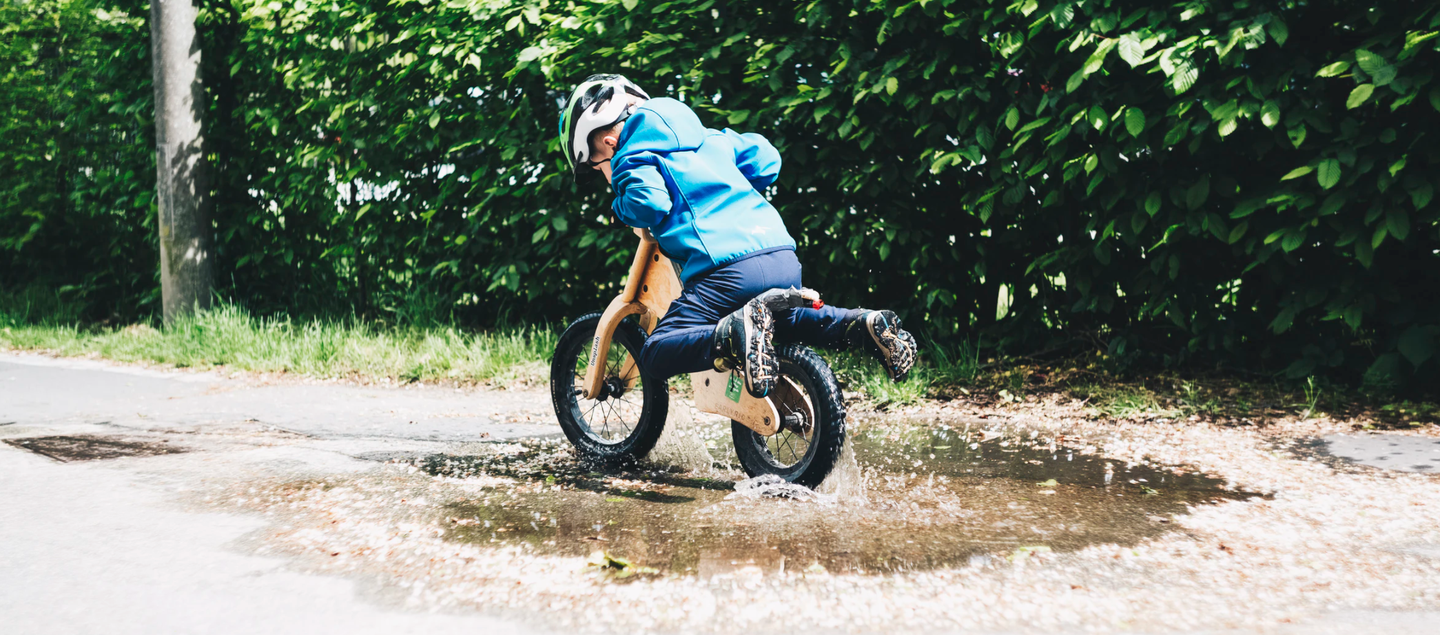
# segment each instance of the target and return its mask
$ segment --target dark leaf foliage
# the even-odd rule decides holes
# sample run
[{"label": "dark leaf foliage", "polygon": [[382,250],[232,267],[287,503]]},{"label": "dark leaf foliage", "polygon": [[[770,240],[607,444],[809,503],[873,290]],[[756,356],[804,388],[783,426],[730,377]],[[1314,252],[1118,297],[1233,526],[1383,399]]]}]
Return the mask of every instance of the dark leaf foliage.
[{"label": "dark leaf foliage", "polygon": [[[387,312],[422,297],[478,323],[506,313],[531,319],[591,311],[614,291],[634,238],[612,218],[603,182],[565,176],[555,136],[558,104],[572,83],[595,71],[623,72],[652,92],[686,100],[711,125],[765,133],[781,148],[786,166],[772,196],[798,241],[808,280],[836,304],[893,307],[932,341],[968,338],[1013,354],[1098,348],[1127,361],[1347,374],[1402,382],[1436,373],[1432,342],[1440,327],[1439,206],[1432,202],[1440,155],[1437,4],[1421,2],[1216,2],[893,0],[789,2],[624,0],[617,2],[350,0],[324,2],[209,1],[203,21],[222,293],[262,310]],[[108,311],[143,311],[154,294],[147,32],[139,6],[34,0],[5,8],[5,148],[0,151],[0,252],[6,285],[41,279],[83,288]]]}]

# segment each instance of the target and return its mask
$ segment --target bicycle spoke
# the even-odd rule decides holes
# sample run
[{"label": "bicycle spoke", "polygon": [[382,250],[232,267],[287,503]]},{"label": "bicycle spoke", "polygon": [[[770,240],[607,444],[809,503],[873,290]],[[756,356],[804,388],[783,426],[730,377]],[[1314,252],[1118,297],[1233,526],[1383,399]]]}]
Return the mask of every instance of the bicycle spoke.
[{"label": "bicycle spoke", "polygon": [[[572,383],[575,387],[573,398],[577,412],[582,412],[579,423],[585,427],[589,435],[604,443],[619,443],[634,433],[639,422],[644,416],[643,381],[638,375],[631,378],[632,385],[627,386],[620,372],[633,356],[618,342],[612,342],[612,346],[603,359],[592,365],[588,363],[588,349],[578,350]],[[583,395],[585,379],[591,369],[604,371],[603,389],[607,394],[618,388],[619,394],[609,394],[605,399],[586,399]]]}]

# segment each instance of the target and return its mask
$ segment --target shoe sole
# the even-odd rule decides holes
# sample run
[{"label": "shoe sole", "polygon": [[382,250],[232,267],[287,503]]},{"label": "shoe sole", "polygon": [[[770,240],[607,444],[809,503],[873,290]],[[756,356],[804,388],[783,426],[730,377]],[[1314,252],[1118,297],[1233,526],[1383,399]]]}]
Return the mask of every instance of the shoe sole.
[{"label": "shoe sole", "polygon": [[746,356],[743,374],[747,391],[755,398],[765,398],[772,391],[779,372],[779,366],[773,345],[773,316],[767,306],[759,302],[747,303],[743,314],[746,346]]},{"label": "shoe sole", "polygon": [[882,364],[892,381],[897,383],[905,380],[915,361],[915,347],[911,337],[907,347],[904,336],[910,335],[901,329],[901,324],[898,318],[891,319],[886,312],[878,312],[872,319],[866,320],[866,328],[879,349],[882,357],[887,363]]}]

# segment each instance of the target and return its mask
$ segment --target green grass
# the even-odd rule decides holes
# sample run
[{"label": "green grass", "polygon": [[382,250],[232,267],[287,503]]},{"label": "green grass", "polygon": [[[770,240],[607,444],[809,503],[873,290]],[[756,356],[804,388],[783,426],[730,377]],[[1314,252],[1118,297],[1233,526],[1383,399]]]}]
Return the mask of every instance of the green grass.
[{"label": "green grass", "polygon": [[180,320],[162,331],[141,324],[122,328],[86,327],[50,317],[23,314],[12,305],[0,307],[0,349],[41,350],[65,356],[95,355],[122,362],[142,362],[199,368],[222,366],[232,370],[296,373],[319,378],[352,378],[365,380],[482,382],[491,384],[542,383],[548,381],[548,362],[558,337],[558,329],[547,326],[509,327],[486,332],[469,332],[451,327],[391,328],[355,320],[298,320],[254,317],[239,307],[225,306]]},{"label": "green grass", "polygon": [[[512,326],[481,332],[462,330],[438,321],[406,320],[401,327],[356,319],[300,319],[254,316],[238,306],[226,305],[182,319],[162,331],[145,324],[116,327],[84,325],[75,303],[54,292],[32,289],[16,293],[0,292],[0,350],[39,350],[63,356],[96,356],[117,361],[163,364],[187,368],[223,367],[229,370],[294,373],[310,377],[370,380],[544,385],[548,380],[548,364],[561,329],[555,325]],[[845,385],[846,392],[877,404],[911,404],[935,395],[938,390],[971,382],[979,371],[979,361],[972,347],[963,346],[952,348],[926,347],[906,384],[892,384],[877,361],[860,352],[823,352]],[[686,393],[689,377],[672,378],[670,385]]]},{"label": "green grass", "polygon": [[1079,384],[1070,387],[1069,391],[1072,396],[1082,399],[1095,414],[1110,418],[1132,419],[1150,416],[1169,418],[1180,417],[1183,413],[1183,409],[1165,407],[1155,393],[1142,387],[1123,385]]},{"label": "green grass", "polygon": [[964,344],[954,347],[923,346],[916,364],[906,382],[898,384],[892,382],[879,363],[869,355],[851,351],[824,354],[843,384],[847,393],[860,395],[877,404],[909,405],[934,396],[940,390],[969,383],[979,374],[981,365],[977,354],[971,346]]}]

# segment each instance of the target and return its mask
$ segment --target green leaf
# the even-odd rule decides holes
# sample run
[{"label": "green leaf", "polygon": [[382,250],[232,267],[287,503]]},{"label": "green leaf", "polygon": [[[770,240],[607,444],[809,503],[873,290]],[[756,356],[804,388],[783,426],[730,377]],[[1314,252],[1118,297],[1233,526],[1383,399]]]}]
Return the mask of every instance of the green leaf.
[{"label": "green leaf", "polygon": [[1175,65],[1175,72],[1171,77],[1173,89],[1177,95],[1186,92],[1195,84],[1198,79],[1198,71],[1189,60],[1183,60]]},{"label": "green leaf", "polygon": [[638,0],[622,0],[622,5],[626,11],[634,11],[638,4]]},{"label": "green leaf", "polygon": [[1388,65],[1384,58],[1366,49],[1356,49],[1355,52],[1356,61],[1360,68],[1368,75],[1374,75]]},{"label": "green leaf", "polygon": [[1307,137],[1307,128],[1302,124],[1298,124],[1287,131],[1293,146],[1298,149]]},{"label": "green leaf", "polygon": [[1410,227],[1410,223],[1408,214],[1405,210],[1398,208],[1391,208],[1386,215],[1386,224],[1389,234],[1393,235],[1397,240],[1403,241],[1407,238]]},{"label": "green leaf", "polygon": [[1132,216],[1131,224],[1133,233],[1138,234],[1141,232],[1148,223],[1149,219],[1148,215],[1136,212]]},{"label": "green leaf", "polygon": [[1361,105],[1370,98],[1374,90],[1374,84],[1362,84],[1353,89],[1348,98],[1346,103],[1347,109],[1353,109]]},{"label": "green leaf", "polygon": [[1210,180],[1208,175],[1204,175],[1186,191],[1186,204],[1188,209],[1195,210],[1202,206],[1208,197],[1210,188]]},{"label": "green leaf", "polygon": [[1292,324],[1295,314],[1295,310],[1293,306],[1287,306],[1280,311],[1270,324],[1270,327],[1274,333],[1280,334],[1289,329]]},{"label": "green leaf", "polygon": [[1385,224],[1377,226],[1377,227],[1372,237],[1371,244],[1372,249],[1377,249],[1385,240],[1388,234],[1388,230]]},{"label": "green leaf", "polygon": [[1007,128],[1013,131],[1018,124],[1019,118],[1018,110],[1013,106],[1006,112],[1004,123]]},{"label": "green leaf", "polygon": [[1357,240],[1355,243],[1355,255],[1357,259],[1362,265],[1368,269],[1373,263],[1373,247],[1369,241]]},{"label": "green leaf", "polygon": [[1188,126],[1182,122],[1171,129],[1165,136],[1164,143],[1167,147],[1172,146],[1180,142],[1185,136],[1188,131]]},{"label": "green leaf", "polygon": [[1398,350],[1411,364],[1417,367],[1435,355],[1435,344],[1434,337],[1428,329],[1419,325],[1413,325],[1402,333],[1397,343]]},{"label": "green leaf", "polygon": [[1412,198],[1412,203],[1417,211],[1423,208],[1433,199],[1433,186],[1427,182],[1409,191]]},{"label": "green leaf", "polygon": [[938,173],[945,168],[948,164],[956,163],[961,156],[956,152],[942,154],[931,163],[930,170],[931,174]]},{"label": "green leaf", "polygon": [[1391,177],[1395,177],[1398,173],[1403,170],[1406,165],[1408,154],[1407,156],[1403,156],[1392,164],[1388,169],[1388,171]]},{"label": "green leaf", "polygon": [[1283,46],[1288,39],[1289,32],[1286,24],[1276,16],[1272,14],[1270,22],[1266,27],[1270,35],[1278,45]]},{"label": "green leaf", "polygon": [[1303,230],[1290,230],[1286,232],[1281,243],[1282,249],[1286,252],[1292,252],[1304,243],[1307,233]]},{"label": "green leaf", "polygon": [[1397,71],[1394,66],[1386,65],[1371,75],[1372,83],[1376,86],[1385,86],[1391,83],[1397,77]]},{"label": "green leaf", "polygon": [[1243,237],[1248,228],[1248,221],[1243,221],[1229,231],[1227,242],[1233,244]]},{"label": "green leaf", "polygon": [[1238,125],[1236,115],[1232,114],[1221,120],[1217,130],[1218,134],[1222,137],[1225,137],[1231,134],[1237,129]]},{"label": "green leaf", "polygon": [[1048,123],[1052,119],[1049,117],[1043,117],[1027,124],[1018,131],[1016,132],[1017,136],[1038,128]]},{"label": "green leaf", "polygon": [[1324,67],[1319,70],[1316,75],[1318,77],[1335,77],[1350,69],[1350,63],[1344,60],[1335,62]]},{"label": "green leaf", "polygon": [[1144,113],[1140,109],[1133,107],[1127,107],[1125,114],[1125,125],[1130,134],[1134,137],[1139,137],[1143,132],[1146,122]]},{"label": "green leaf", "polygon": [[1281,178],[1281,181],[1289,180],[1303,176],[1312,172],[1314,168],[1310,166],[1302,166],[1291,171]]},{"label": "green leaf", "polygon": [[1141,41],[1137,33],[1132,32],[1122,35],[1119,40],[1118,49],[1121,58],[1132,67],[1138,66],[1145,57],[1146,48],[1142,45]]},{"label": "green leaf", "polygon": [[1147,197],[1144,204],[1146,212],[1153,217],[1160,210],[1162,201],[1161,193],[1157,191],[1155,192],[1151,192]]},{"label": "green leaf", "polygon": [[1083,69],[1077,71],[1066,81],[1066,89],[1067,93],[1074,93],[1083,83],[1086,77]]},{"label": "green leaf", "polygon": [[1348,195],[1342,192],[1338,192],[1327,197],[1321,206],[1318,214],[1321,216],[1326,216],[1337,212],[1345,203]]},{"label": "green leaf", "polygon": [[1246,217],[1252,214],[1257,210],[1263,207],[1265,203],[1264,199],[1256,198],[1252,198],[1241,202],[1236,206],[1235,210],[1231,212],[1230,216],[1237,219]]},{"label": "green leaf", "polygon": [[1318,168],[1317,180],[1323,189],[1329,189],[1338,183],[1342,174],[1342,169],[1338,160],[1333,158],[1321,161]]},{"label": "green leaf", "polygon": [[1278,103],[1273,100],[1268,100],[1263,103],[1261,114],[1261,122],[1268,128],[1273,128],[1281,121],[1281,112]]},{"label": "green leaf", "polygon": [[888,94],[893,95],[898,91],[898,79],[892,75],[886,80],[885,88]]},{"label": "green leaf", "polygon": [[1432,88],[1429,94],[1429,100],[1435,110],[1440,111],[1440,85]]},{"label": "green leaf", "polygon": [[751,111],[749,110],[740,110],[736,111],[732,111],[727,117],[727,122],[731,125],[737,125],[741,124],[749,118]]},{"label": "green leaf", "polygon": [[1088,75],[1097,72],[1103,65],[1104,61],[1108,54],[1115,46],[1117,40],[1111,39],[1104,39],[1097,47],[1085,63],[1082,70]]},{"label": "green leaf", "polygon": [[1102,130],[1108,122],[1109,118],[1103,108],[1098,105],[1094,105],[1090,110],[1087,117],[1090,124],[1097,130]]}]

